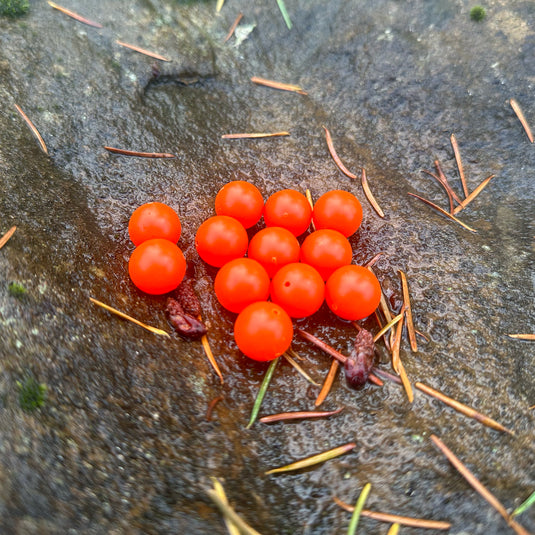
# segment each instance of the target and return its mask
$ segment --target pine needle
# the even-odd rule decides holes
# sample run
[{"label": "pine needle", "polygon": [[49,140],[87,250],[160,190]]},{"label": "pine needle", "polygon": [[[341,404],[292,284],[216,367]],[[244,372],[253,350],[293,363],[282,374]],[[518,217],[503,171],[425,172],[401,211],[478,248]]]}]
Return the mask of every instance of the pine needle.
[{"label": "pine needle", "polygon": [[330,391],[340,364],[335,358],[331,362],[331,366],[320,391],[315,401],[315,406],[318,407],[323,403]]},{"label": "pine needle", "polygon": [[269,470],[264,474],[266,475],[297,470],[309,467],[327,461],[344,454],[350,451],[356,447],[356,443],[349,443],[330,450],[308,457],[285,466]]},{"label": "pine needle", "polygon": [[402,286],[403,299],[405,311],[405,317],[408,334],[411,348],[414,353],[418,350],[413,320],[410,299],[409,289],[406,275],[403,271],[399,270]]},{"label": "pine needle", "polygon": [[331,135],[328,129],[324,126],[325,133],[328,149],[332,158],[340,170],[347,176],[352,179],[356,179],[358,177],[348,170],[342,162],[337,154],[333,144]]},{"label": "pine needle", "polygon": [[389,529],[389,530],[387,533],[387,535],[398,535],[399,530],[400,528],[400,524],[398,523],[394,523]]},{"label": "pine needle", "polygon": [[371,483],[367,483],[363,488],[355,505],[347,532],[347,535],[355,535],[360,517],[366,501],[371,489]]},{"label": "pine needle", "polygon": [[535,341],[535,334],[509,334],[506,336],[508,336],[515,339],[520,339],[524,340]]},{"label": "pine needle", "polygon": [[80,22],[93,27],[100,28],[104,28],[100,23],[94,22],[88,19],[81,16],[74,12],[56,4],[48,0],[48,4],[55,9]]},{"label": "pine needle", "polygon": [[292,25],[289,14],[286,8],[284,0],[277,0],[277,3],[282,15],[285,22],[289,30],[293,29],[292,28]]},{"label": "pine needle", "polygon": [[[217,478],[211,477],[214,485],[214,490],[221,500],[224,505],[229,506],[228,500],[226,494],[222,485]],[[240,531],[236,525],[231,519],[224,515],[224,521],[228,531],[230,535],[240,535]]]},{"label": "pine needle", "polygon": [[221,135],[222,139],[255,139],[260,138],[279,137],[290,136],[290,133],[286,131],[279,131],[281,132],[267,133],[243,133],[225,134]]},{"label": "pine needle", "polygon": [[455,158],[459,173],[465,198],[469,196],[468,189],[466,183],[464,171],[460,154],[459,147],[455,135],[452,133],[450,137],[450,141],[454,152]]},{"label": "pine needle", "polygon": [[216,360],[211,349],[208,339],[206,334],[202,336],[201,341],[204,351],[208,359],[214,370],[220,379],[221,384],[224,384],[224,379],[221,372]]},{"label": "pine needle", "polygon": [[102,302],[90,297],[90,301],[99,306],[110,312],[143,328],[155,334],[165,336],[170,338],[170,334],[165,331],[148,325],[108,305]]},{"label": "pine needle", "polygon": [[[306,197],[312,210],[313,210],[314,206],[314,202],[310,191],[309,189],[306,189],[305,194]],[[311,224],[313,231],[316,231],[316,227],[313,220],[311,220]]]},{"label": "pine needle", "polygon": [[463,209],[482,192],[485,187],[487,186],[491,179],[495,177],[495,175],[491,175],[483,180],[462,202],[462,203],[453,210],[453,214],[457,214]]},{"label": "pine needle", "polygon": [[403,313],[401,313],[396,316],[377,333],[374,337],[374,342],[376,342],[383,336],[395,325],[403,318]]},{"label": "pine needle", "polygon": [[307,95],[307,92],[303,90],[303,88],[297,85],[284,83],[270,80],[255,76],[251,78],[251,82],[268,87],[285,91],[294,92],[304,95]]},{"label": "pine needle", "polygon": [[15,105],[16,109],[24,120],[34,136],[37,140],[39,144],[42,151],[47,155],[49,154],[47,147],[42,137],[37,129],[28,117],[20,107],[16,103]]},{"label": "pine needle", "polygon": [[5,246],[6,243],[8,242],[15,232],[17,228],[16,226],[12,226],[0,239],[0,249]]},{"label": "pine needle", "polygon": [[135,45],[133,45],[117,40],[116,39],[116,43],[122,46],[142,54],[159,60],[169,62],[170,60],[160,55],[139,47]]},{"label": "pine needle", "polygon": [[535,504],[535,490],[526,500],[511,513],[511,517],[513,517],[521,514],[524,512],[533,505]]},{"label": "pine needle", "polygon": [[430,438],[435,445],[446,457],[457,470],[476,491],[501,515],[512,529],[519,535],[530,535],[527,531],[513,519],[510,516],[503,505],[499,501],[475,476],[458,458],[437,436],[431,434]]},{"label": "pine needle", "polygon": [[399,364],[399,375],[406,393],[410,403],[413,403],[414,399],[414,394],[409,380],[402,362],[400,359]]},{"label": "pine needle", "polygon": [[449,397],[439,391],[434,389],[431,387],[420,382],[418,382],[414,385],[420,390],[428,395],[437,399],[468,417],[472,418],[487,426],[499,431],[505,432],[514,435],[514,432],[506,428],[502,425],[472,408]]},{"label": "pine needle", "polygon": [[528,123],[519,104],[515,99],[510,99],[510,104],[521,123],[530,142],[530,143],[534,143],[534,138],[532,132]]},{"label": "pine needle", "polygon": [[284,353],[283,355],[286,360],[290,363],[292,367],[309,382],[315,386],[321,386],[317,382],[313,380],[310,376],[288,353]]},{"label": "pine needle", "polygon": [[229,30],[223,42],[225,43],[231,38],[235,31],[239,23],[243,17],[243,13],[239,13]]},{"label": "pine needle", "polygon": [[300,411],[280,413],[271,415],[265,416],[259,419],[259,422],[264,423],[272,423],[280,421],[285,421],[289,420],[302,419],[318,418],[327,417],[340,413],[343,409],[343,407],[336,410],[330,411]]},{"label": "pine needle", "polygon": [[217,0],[216,11],[218,13],[220,12],[224,4],[225,0]]},{"label": "pine needle", "polygon": [[265,374],[261,385],[255,401],[253,407],[248,425],[247,424],[246,429],[250,428],[256,420],[262,403],[275,370],[276,366],[280,359],[280,357],[275,358],[277,359],[272,360]]},{"label": "pine needle", "polygon": [[367,199],[378,215],[383,219],[385,215],[382,209],[379,205],[372,193],[369,187],[367,178],[366,171],[363,167],[362,172],[361,179],[363,190]]},{"label": "pine needle", "polygon": [[147,158],[174,158],[177,157],[173,154],[168,153],[150,152],[142,152],[122,149],[108,146],[104,146],[104,149],[110,152],[123,155]]}]

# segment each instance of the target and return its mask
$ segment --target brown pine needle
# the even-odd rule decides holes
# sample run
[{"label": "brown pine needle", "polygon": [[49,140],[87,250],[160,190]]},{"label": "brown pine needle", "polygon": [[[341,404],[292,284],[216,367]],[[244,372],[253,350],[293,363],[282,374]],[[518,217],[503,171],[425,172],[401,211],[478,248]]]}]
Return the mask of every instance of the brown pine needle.
[{"label": "brown pine needle", "polygon": [[523,112],[518,103],[515,99],[510,99],[510,104],[521,123],[530,142],[530,143],[534,143],[534,138],[532,132],[528,123],[523,113]]},{"label": "brown pine needle", "polygon": [[[451,528],[451,523],[443,521],[438,521],[408,517],[387,513],[370,511],[370,510],[363,509],[360,516],[371,518],[378,521],[390,523],[396,523],[410,527],[426,529],[447,530]],[[353,512],[354,506],[344,502],[335,496],[333,500],[335,503],[348,512]]]},{"label": "brown pine needle", "polygon": [[147,158],[173,158],[177,157],[173,154],[168,153],[148,152],[144,152],[134,151],[116,148],[108,146],[104,146],[104,149],[110,152],[123,155]]},{"label": "brown pine needle", "polygon": [[442,179],[437,175],[426,170],[423,170],[423,172],[431,176],[443,186],[447,194],[450,208],[450,214],[454,214],[454,207],[453,202],[452,191],[448,183],[444,183]]},{"label": "brown pine needle", "polygon": [[169,333],[165,331],[148,325],[108,305],[102,302],[90,297],[90,301],[99,306],[110,312],[143,328],[155,334],[170,337]]},{"label": "brown pine needle", "polygon": [[53,8],[59,11],[80,22],[93,27],[100,28],[104,28],[100,23],[94,22],[81,16],[74,12],[58,5],[48,0],[48,4]]},{"label": "brown pine needle", "polygon": [[363,266],[367,268],[373,267],[382,256],[382,255],[386,253],[383,252],[379,252]]},{"label": "brown pine needle", "polygon": [[458,143],[454,134],[452,133],[450,137],[450,141],[454,152],[455,158],[459,173],[465,198],[469,195],[467,186],[463,167],[459,148]]},{"label": "brown pine needle", "polygon": [[320,418],[334,415],[340,413],[343,409],[343,407],[336,410],[330,411],[304,411],[288,412],[265,416],[259,419],[259,422],[266,423],[271,423],[280,421],[284,421],[298,419]]},{"label": "brown pine needle", "polygon": [[365,169],[362,167],[362,175],[361,179],[364,192],[367,199],[376,212],[380,217],[384,218],[385,214],[377,202],[370,189],[367,178]]},{"label": "brown pine needle", "polygon": [[202,335],[201,341],[204,351],[209,361],[217,375],[219,376],[222,385],[224,381],[222,374],[218,365],[215,359],[208,341],[207,335]]},{"label": "brown pine needle", "polygon": [[418,381],[414,386],[428,395],[437,399],[468,417],[472,418],[483,424],[496,430],[508,433],[514,436],[514,432],[506,428],[494,420],[486,416],[470,407],[451,398],[429,386],[426,385]]},{"label": "brown pine needle", "polygon": [[19,106],[15,104],[17,110],[24,120],[34,136],[37,140],[39,144],[42,151],[48,156],[48,150],[46,145],[42,137],[37,129],[28,117]]},{"label": "brown pine needle", "polygon": [[449,182],[442,169],[439,161],[435,159],[434,164],[436,169],[440,180],[450,192],[454,200],[459,204],[461,204],[461,200],[449,183]]},{"label": "brown pine needle", "polygon": [[376,342],[383,336],[395,325],[403,318],[403,313],[401,313],[396,316],[377,333],[374,337],[374,342]]},{"label": "brown pine needle", "polygon": [[505,520],[510,527],[519,535],[530,535],[522,526],[512,519],[503,505],[499,501],[475,476],[458,458],[437,436],[431,434],[430,438],[437,447],[447,458],[450,462],[466,480],[490,505],[496,509]]},{"label": "brown pine needle", "polygon": [[358,177],[348,170],[344,165],[338,156],[335,149],[333,144],[331,135],[328,129],[324,126],[325,133],[327,145],[331,156],[336,164],[343,173],[347,176],[352,179],[356,179]]},{"label": "brown pine needle", "polygon": [[315,401],[315,406],[318,407],[323,403],[330,391],[338,370],[339,364],[337,360],[333,359],[327,375],[320,391]]},{"label": "brown pine needle", "polygon": [[399,364],[399,375],[403,386],[407,395],[409,402],[413,404],[414,398],[414,394],[409,380],[402,362],[400,359]]},{"label": "brown pine needle", "polygon": [[303,459],[282,467],[272,469],[265,472],[265,475],[297,470],[309,467],[326,461],[347,453],[356,447],[356,443],[348,443],[346,444],[332,449]]},{"label": "brown pine needle", "polygon": [[206,414],[206,421],[211,421],[212,414],[215,407],[218,403],[224,399],[224,396],[221,395],[213,399],[209,404]]},{"label": "brown pine needle", "polygon": [[241,133],[227,134],[221,135],[222,139],[255,139],[260,138],[279,137],[290,136],[290,133],[286,131],[279,131],[281,132],[267,133]]},{"label": "brown pine needle", "polygon": [[432,202],[418,195],[409,192],[408,195],[412,196],[418,199],[427,204],[441,213],[450,219],[456,222],[466,229],[472,232],[476,233],[477,231],[466,224],[457,218],[441,208]]},{"label": "brown pine needle", "polygon": [[256,84],[261,85],[272,88],[286,91],[295,92],[303,95],[307,95],[307,92],[301,87],[297,85],[284,83],[270,80],[255,76],[251,77],[251,81]]},{"label": "brown pine needle", "polygon": [[400,352],[402,333],[405,314],[405,306],[403,306],[400,314],[402,317],[398,323],[395,331],[393,338],[391,342],[392,346],[392,367],[395,372],[399,374],[400,358]]},{"label": "brown pine needle", "polygon": [[119,40],[115,40],[117,41],[115,42],[121,46],[125,47],[142,54],[159,60],[168,62],[172,60],[170,60],[158,54],[149,51],[140,47],[123,42]]},{"label": "brown pine needle", "polygon": [[399,270],[402,286],[403,297],[405,312],[405,317],[408,334],[411,348],[414,353],[418,350],[413,320],[411,307],[409,290],[408,286],[407,277],[403,271]]},{"label": "brown pine needle", "polygon": [[[228,506],[228,500],[226,494],[222,485],[217,478],[212,478],[214,485],[214,489],[217,494],[220,498],[223,503]],[[240,535],[240,532],[236,525],[228,518],[225,515],[224,519],[229,535]]]},{"label": "brown pine needle", "polygon": [[16,226],[12,226],[0,239],[0,250],[6,244],[13,235],[17,228]]},{"label": "brown pine needle", "polygon": [[223,42],[225,43],[231,38],[235,31],[239,23],[243,17],[243,13],[239,13],[232,25],[230,29]]},{"label": "brown pine needle", "polygon": [[476,198],[483,189],[487,186],[491,179],[495,177],[495,175],[490,175],[477,186],[465,199],[462,204],[458,206],[454,209],[453,214],[456,214],[466,207],[470,202]]},{"label": "brown pine needle", "polygon": [[520,339],[524,340],[535,341],[535,334],[509,334],[506,336],[508,336],[515,339]]},{"label": "brown pine needle", "polygon": [[239,530],[242,535],[260,535],[260,533],[246,523],[224,499],[223,500],[215,489],[208,489],[207,493],[223,515],[230,520]]},{"label": "brown pine needle", "polygon": [[313,380],[310,376],[288,353],[284,353],[283,355],[286,360],[293,366],[296,371],[300,374],[309,382],[315,386],[321,386],[317,382]]}]

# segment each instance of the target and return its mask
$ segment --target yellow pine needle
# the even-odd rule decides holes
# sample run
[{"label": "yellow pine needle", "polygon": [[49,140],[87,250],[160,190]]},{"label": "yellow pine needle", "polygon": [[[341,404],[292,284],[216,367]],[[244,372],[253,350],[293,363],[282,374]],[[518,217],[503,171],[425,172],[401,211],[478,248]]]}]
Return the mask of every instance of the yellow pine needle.
[{"label": "yellow pine needle", "polygon": [[447,396],[441,392],[436,390],[431,387],[420,382],[416,382],[415,387],[428,395],[437,399],[461,413],[480,422],[481,423],[496,430],[508,433],[514,435],[513,431],[506,428],[494,420],[480,413],[474,409]]},{"label": "yellow pine needle", "polygon": [[309,467],[326,461],[344,454],[348,452],[356,447],[356,443],[349,443],[342,446],[337,447],[327,451],[320,453],[281,467],[269,470],[264,474],[266,475],[297,470]]},{"label": "yellow pine needle", "polygon": [[135,324],[155,334],[170,337],[169,333],[165,331],[148,325],[118,310],[104,303],[93,298],[89,298],[91,302],[118,316]]},{"label": "yellow pine needle", "polygon": [[395,325],[403,318],[403,313],[401,313],[396,316],[386,325],[374,336],[374,342],[376,342],[384,335]]},{"label": "yellow pine needle", "polygon": [[294,367],[296,371],[304,377],[307,381],[316,386],[321,386],[317,382],[312,379],[304,370],[288,353],[284,353],[283,355],[286,360],[290,363],[292,367]]},{"label": "yellow pine needle", "polygon": [[411,347],[412,351],[416,352],[418,350],[415,331],[413,321],[407,277],[403,271],[399,270],[399,272],[402,284],[402,288],[403,298],[405,310],[405,316],[408,334]]},{"label": "yellow pine needle", "polygon": [[208,495],[219,509],[224,516],[226,518],[230,519],[242,535],[260,535],[260,533],[250,526],[227,504],[220,496],[215,489],[210,489],[206,491]]},{"label": "yellow pine needle", "polygon": [[[223,503],[228,506],[229,505],[228,500],[226,494],[222,485],[218,479],[211,477],[214,485],[214,489],[217,494]],[[231,519],[224,515],[224,519],[229,535],[240,535],[240,531],[237,526],[233,523]]]},{"label": "yellow pine needle", "polygon": [[13,235],[17,228],[16,226],[12,226],[0,239],[0,250],[6,244]]},{"label": "yellow pine needle", "polygon": [[521,123],[530,142],[534,144],[534,138],[532,132],[528,123],[518,102],[514,99],[510,99],[510,104]]},{"label": "yellow pine needle", "polygon": [[387,535],[398,535],[399,529],[400,529],[400,525],[399,523],[395,523],[393,524],[392,524],[388,531]]},{"label": "yellow pine needle", "polygon": [[42,137],[37,129],[32,122],[20,107],[16,103],[15,105],[16,109],[24,120],[34,136],[37,140],[39,144],[42,151],[48,156],[48,150],[46,145]]},{"label": "yellow pine needle", "polygon": [[[306,189],[305,194],[306,197],[312,210],[313,210],[314,206],[313,198],[309,189]],[[313,231],[316,231],[316,228],[313,220],[312,219],[311,224]]]},{"label": "yellow pine needle", "polygon": [[485,187],[487,186],[491,179],[495,177],[495,175],[491,175],[485,179],[465,198],[460,205],[456,207],[453,211],[454,215],[458,213],[463,209],[482,192]]},{"label": "yellow pine needle", "polygon": [[395,372],[399,374],[400,352],[402,333],[403,325],[405,314],[405,306],[403,306],[400,313],[402,316],[401,320],[398,323],[392,340],[392,366]]},{"label": "yellow pine needle", "polygon": [[347,532],[347,535],[355,535],[360,517],[365,503],[371,489],[371,484],[367,483],[363,488],[355,505],[354,509]]},{"label": "yellow pine needle", "polygon": [[535,334],[509,334],[506,336],[508,336],[515,339],[520,339],[524,340],[535,341]]},{"label": "yellow pine needle", "polygon": [[224,1],[226,0],[217,0],[216,11],[218,13],[220,12],[224,4]]}]

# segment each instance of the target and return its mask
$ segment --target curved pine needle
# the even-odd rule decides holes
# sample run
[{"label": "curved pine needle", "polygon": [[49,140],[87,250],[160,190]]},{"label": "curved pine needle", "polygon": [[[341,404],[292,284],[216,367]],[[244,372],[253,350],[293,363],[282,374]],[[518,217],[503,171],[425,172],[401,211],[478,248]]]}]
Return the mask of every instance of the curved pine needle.
[{"label": "curved pine needle", "polygon": [[318,407],[323,403],[330,391],[338,370],[339,364],[337,360],[333,359],[327,375],[320,391],[315,401],[315,406]]},{"label": "curved pine needle", "polygon": [[15,105],[16,109],[24,120],[34,136],[37,140],[39,144],[42,151],[47,155],[49,154],[47,147],[42,137],[37,129],[28,117],[20,107],[16,103]]},{"label": "curved pine needle", "polygon": [[377,202],[370,189],[367,178],[365,169],[362,167],[362,175],[361,179],[363,190],[367,199],[376,212],[380,217],[384,218],[385,214]]},{"label": "curved pine needle", "polygon": [[459,224],[466,229],[472,232],[476,233],[477,231],[466,224],[457,218],[441,208],[437,205],[430,201],[418,195],[409,192],[408,195],[412,196],[418,199],[427,204],[447,217],[452,220]]},{"label": "curved pine needle", "polygon": [[337,154],[333,144],[331,135],[328,129],[323,125],[325,132],[326,140],[329,152],[334,161],[340,170],[347,176],[352,179],[356,179],[358,177],[348,170],[342,162]]},{"label": "curved pine needle", "polygon": [[418,350],[414,326],[411,307],[409,291],[408,283],[406,275],[403,271],[399,270],[399,272],[402,284],[402,289],[405,312],[405,317],[408,334],[411,347],[412,351],[415,352]]},{"label": "curved pine needle", "polygon": [[343,409],[343,407],[336,410],[330,411],[302,411],[288,412],[270,415],[259,418],[259,422],[264,423],[274,423],[274,422],[291,420],[300,419],[306,419],[328,417],[340,413]]},{"label": "curved pine needle", "polygon": [[356,447],[356,443],[348,443],[346,444],[332,449],[306,458],[295,462],[285,466],[269,470],[264,474],[266,475],[302,469],[321,463],[347,453]]},{"label": "curved pine needle", "polygon": [[174,158],[177,157],[173,154],[168,153],[148,152],[142,152],[123,149],[107,146],[102,147],[108,151],[114,153],[129,156],[141,157],[146,158]]},{"label": "curved pine needle", "polygon": [[421,170],[425,173],[431,176],[432,177],[443,186],[447,194],[450,208],[450,214],[454,214],[454,210],[453,199],[451,189],[449,185],[449,183],[444,183],[442,179],[442,178],[437,175],[426,170]]},{"label": "curved pine needle", "polygon": [[206,421],[211,421],[212,414],[215,407],[218,403],[224,399],[224,396],[221,395],[213,399],[209,404],[206,414]]},{"label": "curved pine needle", "polygon": [[449,397],[437,390],[420,382],[416,382],[415,387],[430,396],[441,401],[452,408],[468,417],[472,418],[483,424],[496,430],[508,433],[514,436],[514,432],[505,427],[491,418],[486,416],[472,408]]},{"label": "curved pine needle", "polygon": [[[202,336],[201,341],[204,351],[211,365],[218,376],[220,380],[221,384],[224,384],[224,379],[212,351],[206,334]],[[200,320],[200,315],[199,318]]]},{"label": "curved pine needle", "polygon": [[495,177],[495,175],[491,175],[483,180],[465,199],[462,203],[453,210],[453,214],[456,214],[466,207],[470,202],[476,198],[483,189],[487,186],[491,179]]},{"label": "curved pine needle", "polygon": [[93,27],[100,28],[104,28],[101,24],[90,20],[81,16],[74,12],[56,4],[48,0],[48,4],[53,8],[80,22]]},{"label": "curved pine needle", "polygon": [[170,334],[165,331],[148,325],[108,305],[102,302],[90,297],[90,301],[99,306],[110,312],[143,328],[155,334],[165,336],[170,338]]},{"label": "curved pine needle", "polygon": [[239,23],[243,17],[243,13],[239,13],[229,30],[223,42],[225,43],[231,38],[235,31]]},{"label": "curved pine needle", "polygon": [[359,520],[366,501],[371,489],[371,483],[367,483],[363,488],[355,505],[347,532],[347,535],[355,535]]},{"label": "curved pine needle", "polygon": [[[390,523],[396,523],[410,527],[440,530],[447,530],[451,528],[451,523],[444,521],[439,521],[414,518],[387,513],[377,512],[364,509],[361,512],[361,516],[374,519],[378,521]],[[339,506],[349,512],[354,512],[354,507],[334,496],[333,501]]]},{"label": "curved pine needle", "polygon": [[450,142],[453,149],[455,158],[459,173],[465,198],[469,195],[467,186],[463,167],[459,148],[458,143],[456,139],[456,136],[452,133],[450,137]]},{"label": "curved pine needle", "polygon": [[523,513],[524,512],[533,505],[535,504],[535,490],[526,500],[511,513],[511,517],[513,517]]},{"label": "curved pine needle", "polygon": [[147,50],[140,47],[123,42],[119,40],[116,40],[116,43],[124,47],[147,56],[163,61],[169,62],[170,60],[156,53]]},{"label": "curved pine needle", "polygon": [[286,360],[290,363],[292,367],[294,367],[296,371],[300,374],[309,382],[315,386],[319,386],[319,383],[318,383],[311,378],[309,374],[307,374],[304,370],[291,356],[286,353],[282,354]]},{"label": "curved pine needle", "polygon": [[277,359],[272,360],[265,374],[261,385],[255,401],[253,407],[248,425],[247,424],[246,429],[250,428],[256,420],[262,403],[275,370],[276,366],[280,359],[280,357],[275,358]]},{"label": "curved pine needle", "polygon": [[439,160],[434,160],[434,164],[438,174],[439,179],[444,186],[448,189],[451,194],[453,198],[458,204],[463,203],[459,197],[451,186],[441,167]]},{"label": "curved pine needle", "polygon": [[520,339],[524,340],[535,341],[535,334],[509,334],[506,336],[508,336],[515,339]]},{"label": "curved pine needle", "polygon": [[279,131],[281,132],[267,133],[244,133],[224,134],[220,137],[223,139],[253,139],[262,138],[277,137],[281,137],[290,136],[290,133],[286,131]]},{"label": "curved pine needle", "polygon": [[518,102],[514,99],[510,99],[510,104],[522,125],[528,138],[531,143],[534,143],[534,138],[532,132],[528,123]]},{"label": "curved pine needle", "polygon": [[510,527],[519,535],[529,535],[531,534],[513,519],[512,519],[503,505],[499,501],[476,477],[459,459],[438,437],[432,434],[430,438],[435,445],[446,457],[449,461],[473,488],[502,516]]},{"label": "curved pine needle", "polygon": [[6,244],[13,235],[17,228],[16,226],[12,226],[0,239],[0,250]]},{"label": "curved pine needle", "polygon": [[286,91],[295,92],[303,95],[307,95],[307,92],[301,87],[297,85],[279,82],[254,76],[250,80],[254,83],[275,89]]}]

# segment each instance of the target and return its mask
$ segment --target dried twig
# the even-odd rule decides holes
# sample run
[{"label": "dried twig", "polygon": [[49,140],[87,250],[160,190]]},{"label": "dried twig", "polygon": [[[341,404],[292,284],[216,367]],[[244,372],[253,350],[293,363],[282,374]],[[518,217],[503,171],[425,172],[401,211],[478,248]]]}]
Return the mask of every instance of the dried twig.
[{"label": "dried twig", "polygon": [[343,409],[343,407],[336,410],[330,411],[302,411],[288,412],[270,415],[259,418],[259,422],[266,423],[271,423],[280,421],[284,421],[298,419],[320,418],[334,415],[340,413]]},{"label": "dried twig", "polygon": [[0,239],[0,250],[6,244],[13,235],[17,228],[16,226],[12,226]]},{"label": "dried twig", "polygon": [[98,28],[104,28],[101,24],[90,20],[85,18],[70,10],[56,4],[48,0],[48,4],[55,9],[61,12],[78,21],[90,26]]},{"label": "dried twig", "polygon": [[148,325],[108,305],[104,303],[93,298],[89,298],[91,302],[120,317],[146,329],[155,334],[170,337],[169,333],[165,331]]},{"label": "dried twig", "polygon": [[382,209],[377,202],[370,189],[367,178],[366,171],[363,167],[362,172],[361,178],[363,190],[366,197],[372,206],[379,216],[383,218],[385,215]]},{"label": "dried twig", "polygon": [[286,91],[295,92],[303,95],[307,95],[307,92],[301,87],[297,85],[284,83],[270,80],[255,76],[251,78],[252,82],[257,84],[272,88]]},{"label": "dried twig", "polygon": [[[451,529],[451,523],[443,521],[438,521],[408,517],[394,514],[370,511],[370,510],[363,509],[361,512],[361,516],[371,518],[378,521],[390,523],[398,523],[406,526],[425,529],[446,530]],[[350,505],[336,497],[332,497],[334,502],[348,512],[354,512],[354,506]]]},{"label": "dried twig", "polygon": [[335,359],[333,359],[327,375],[320,391],[315,401],[315,406],[318,407],[323,403],[330,391],[339,367],[339,362]]},{"label": "dried twig", "polygon": [[104,149],[110,152],[123,155],[147,158],[173,158],[177,157],[173,154],[168,153],[148,152],[143,152],[121,149],[108,146],[104,146]]},{"label": "dried twig", "polygon": [[121,46],[125,47],[137,52],[156,59],[167,62],[172,60],[170,60],[160,55],[139,47],[135,45],[132,45],[118,40],[115,42]]},{"label": "dried twig", "polygon": [[327,145],[331,156],[338,167],[345,175],[352,179],[356,179],[358,177],[348,170],[342,162],[337,154],[333,144],[331,135],[328,129],[324,126],[325,133]]},{"label": "dried twig", "polygon": [[402,286],[403,299],[405,311],[405,317],[408,334],[411,347],[412,351],[416,352],[418,350],[412,314],[409,291],[407,279],[406,275],[403,271],[399,270]]},{"label": "dried twig", "polygon": [[534,143],[534,138],[532,132],[528,123],[523,113],[523,112],[518,103],[515,99],[510,99],[510,104],[515,113],[520,121],[525,131],[530,143]]},{"label": "dried twig", "polygon": [[408,195],[412,196],[418,199],[427,204],[438,211],[442,214],[461,225],[468,230],[475,233],[477,231],[466,224],[457,218],[441,208],[437,205],[430,201],[418,195],[409,192]]},{"label": "dried twig", "polygon": [[264,474],[268,475],[270,474],[284,472],[297,470],[318,464],[342,455],[350,451],[356,447],[356,443],[350,443],[337,447],[327,451],[308,457],[285,466],[269,470]]},{"label": "dried twig", "polygon": [[255,139],[260,138],[279,137],[290,136],[290,133],[286,131],[279,131],[281,132],[267,133],[243,133],[225,134],[221,135],[222,139]]},{"label": "dried twig", "polygon": [[466,480],[490,505],[496,509],[505,520],[510,527],[519,535],[530,535],[520,524],[511,518],[504,506],[498,500],[475,476],[458,458],[437,436],[431,434],[430,438],[437,447],[447,458],[450,462]]},{"label": "dried twig", "polygon": [[450,137],[450,141],[454,152],[455,158],[459,173],[465,198],[469,195],[468,189],[467,187],[459,148],[455,135],[452,133]]},{"label": "dried twig", "polygon": [[239,23],[243,17],[243,13],[239,13],[229,30],[229,31],[224,40],[224,44],[225,43],[231,38]]},{"label": "dried twig", "polygon": [[37,129],[28,117],[20,107],[16,103],[15,105],[17,110],[24,120],[34,136],[37,140],[39,144],[42,151],[48,156],[48,150],[46,145],[42,137]]},{"label": "dried twig", "polygon": [[453,214],[456,214],[462,210],[483,191],[483,189],[487,186],[491,179],[495,177],[495,175],[491,175],[485,179],[465,198],[461,204],[454,209]]}]

